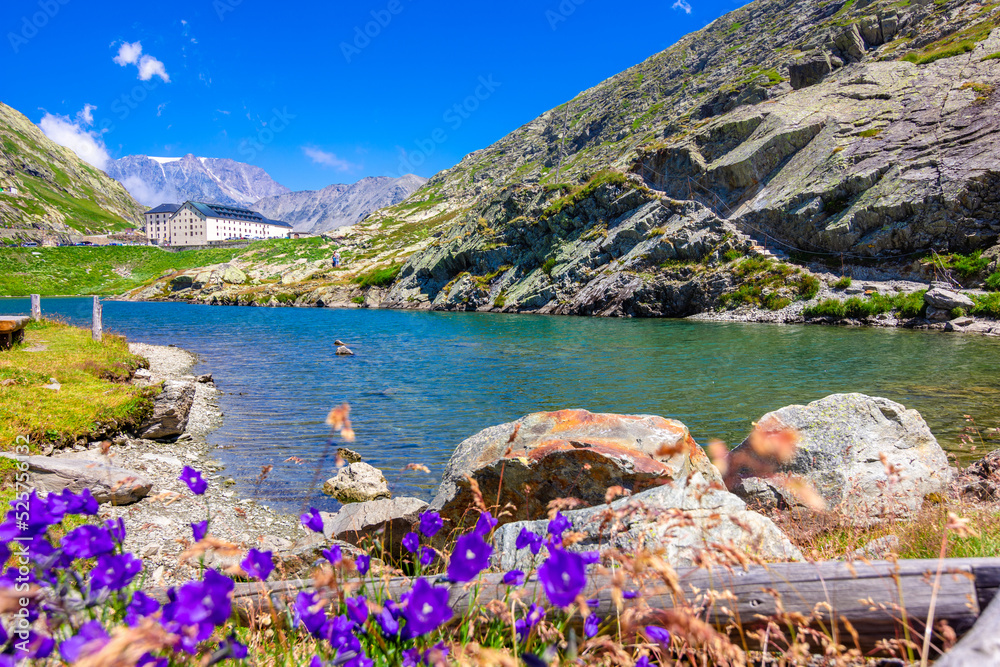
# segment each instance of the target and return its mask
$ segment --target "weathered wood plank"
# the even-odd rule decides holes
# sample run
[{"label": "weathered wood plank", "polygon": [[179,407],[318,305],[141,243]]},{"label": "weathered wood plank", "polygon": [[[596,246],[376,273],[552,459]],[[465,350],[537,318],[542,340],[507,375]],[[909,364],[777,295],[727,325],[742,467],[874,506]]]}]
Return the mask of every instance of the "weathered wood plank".
[{"label": "weathered wood plank", "polygon": [[40,295],[36,294],[31,294],[31,318],[38,321],[41,317]]},{"label": "weathered wood plank", "polygon": [[934,663],[935,667],[995,667],[1000,666],[1000,597],[995,597],[990,604],[980,616],[974,627],[949,651]]},{"label": "weathered wood plank", "polygon": [[24,328],[30,320],[30,318],[26,316],[0,316],[0,333],[12,333],[20,330]]},{"label": "weathered wood plank", "polygon": [[[693,568],[677,571],[687,604],[698,601],[697,590],[731,591],[734,598],[723,603],[730,611],[723,611],[720,605],[707,611],[707,618],[722,629],[737,619],[744,627],[754,626],[763,618],[777,614],[780,600],[782,610],[809,616],[817,612],[820,626],[831,627],[845,618],[857,630],[862,650],[871,650],[880,639],[903,636],[903,609],[911,625],[911,631],[919,636],[933,593],[937,560],[913,560],[896,562],[861,562],[785,563],[732,571],[720,567],[712,571]],[[999,559],[949,559],[937,590],[935,620],[946,619],[960,634],[972,627],[980,613],[975,572],[993,573],[1000,565]],[[234,602],[244,616],[270,609],[283,610],[299,591],[312,590],[312,581],[296,580],[236,585]],[[612,577],[607,575],[591,575],[584,597],[599,600],[595,612],[606,618],[616,613],[612,599]],[[655,609],[670,609],[686,602],[665,589],[644,591],[644,598],[625,602],[625,606],[646,605]],[[501,574],[484,575],[478,587],[479,604],[502,598],[508,593]],[[436,584],[450,586],[450,603],[458,616],[475,604],[473,588],[449,583],[442,578]],[[384,595],[397,599],[410,585],[410,580],[398,578],[378,581]],[[542,602],[546,599],[539,583],[533,579],[524,586],[525,602]],[[165,591],[155,591],[161,599]]]},{"label": "weathered wood plank", "polygon": [[102,340],[103,327],[102,314],[102,305],[98,296],[93,296],[92,321],[92,340],[99,342]]}]

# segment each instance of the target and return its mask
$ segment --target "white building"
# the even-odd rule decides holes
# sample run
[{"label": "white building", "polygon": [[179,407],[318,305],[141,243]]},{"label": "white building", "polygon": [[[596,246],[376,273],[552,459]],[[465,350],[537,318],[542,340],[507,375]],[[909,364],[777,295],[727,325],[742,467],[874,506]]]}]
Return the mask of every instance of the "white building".
[{"label": "white building", "polygon": [[171,205],[163,205],[147,213],[147,235],[151,241],[173,246],[196,245],[206,245],[236,239],[257,239],[286,238],[293,227],[288,223],[268,219],[254,211],[242,208],[188,201],[181,205],[161,223],[155,219],[153,228],[149,227],[149,214],[164,215],[155,211]]},{"label": "white building", "polygon": [[145,228],[147,237],[150,242],[158,245],[166,243],[169,236],[168,227],[168,219],[180,208],[180,204],[162,204],[154,208],[146,211],[144,215],[146,224]]}]

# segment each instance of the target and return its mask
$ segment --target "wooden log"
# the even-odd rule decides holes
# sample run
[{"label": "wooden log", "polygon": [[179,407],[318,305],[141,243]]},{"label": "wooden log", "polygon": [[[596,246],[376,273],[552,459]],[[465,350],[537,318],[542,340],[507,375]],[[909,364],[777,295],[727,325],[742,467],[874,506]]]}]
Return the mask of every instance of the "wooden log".
[{"label": "wooden log", "polygon": [[103,328],[102,317],[102,305],[98,296],[94,296],[93,299],[92,322],[92,337],[94,341],[100,342],[102,339]]},{"label": "wooden log", "polygon": [[36,321],[41,319],[40,295],[36,294],[32,294],[30,298],[31,298],[31,318]]},{"label": "wooden log", "polygon": [[[837,626],[839,642],[853,649],[854,642],[843,621],[848,621],[857,633],[861,650],[872,651],[881,639],[903,639],[907,629],[916,642],[920,637],[933,592],[937,560],[856,562],[784,563],[733,570],[718,567],[710,571],[691,567],[677,572],[684,597],[678,600],[668,589],[644,590],[641,598],[623,602],[626,607],[646,606],[663,610],[699,603],[697,591],[731,591],[732,597],[703,610],[701,615],[722,630],[738,621],[744,629],[756,627],[780,611],[817,617],[812,625],[825,633]],[[1000,558],[986,559],[948,559],[936,593],[935,622],[943,618],[961,635],[976,623],[991,577],[1000,576]],[[300,591],[313,591],[313,582],[308,579],[235,585],[234,604],[244,619],[272,609],[283,612]],[[594,611],[604,619],[615,615],[611,574],[595,574],[590,577],[583,596],[599,601]],[[458,618],[476,604],[474,587],[447,583],[442,576],[434,583],[450,587],[450,604]],[[484,574],[478,587],[478,605],[504,598],[509,589],[502,584],[502,574]],[[412,585],[408,578],[394,578],[375,582],[382,594],[395,600]],[[548,604],[538,581],[533,577],[525,585],[523,601]],[[167,593],[161,589],[150,593],[164,601]],[[977,575],[982,576],[986,587],[977,587]],[[908,618],[909,628],[904,627],[903,617]]]},{"label": "wooden log", "polygon": [[1000,665],[1000,597],[995,597],[979,618],[974,627],[949,651],[934,663],[935,667],[965,667],[973,665],[977,667],[995,667]]},{"label": "wooden log", "polygon": [[30,319],[28,316],[0,316],[0,332],[5,333],[12,333],[22,329],[26,326]]}]

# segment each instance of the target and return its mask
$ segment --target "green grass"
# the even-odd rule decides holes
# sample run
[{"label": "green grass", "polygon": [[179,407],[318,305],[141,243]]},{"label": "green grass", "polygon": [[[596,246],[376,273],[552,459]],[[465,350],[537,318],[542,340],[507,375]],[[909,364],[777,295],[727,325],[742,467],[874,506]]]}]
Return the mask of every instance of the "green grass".
[{"label": "green grass", "polygon": [[391,285],[396,279],[402,268],[402,264],[394,264],[388,267],[374,268],[369,271],[354,277],[353,282],[357,284],[362,288],[377,287],[385,287]]},{"label": "green grass", "polygon": [[550,257],[542,264],[541,269],[546,275],[551,275],[551,270],[555,267],[556,263],[556,258]]},{"label": "green grass", "polygon": [[918,52],[912,52],[903,57],[902,60],[919,65],[929,64],[941,59],[949,58],[973,51],[978,43],[986,39],[999,22],[996,18],[992,18],[953,34],[926,46]]},{"label": "green grass", "polygon": [[996,271],[989,275],[985,280],[985,284],[986,288],[992,291],[1000,291],[1000,271]]},{"label": "green grass", "polygon": [[80,232],[118,231],[134,228],[134,224],[124,220],[95,204],[96,194],[86,186],[82,186],[89,197],[85,198],[75,197],[66,192],[56,190],[42,179],[26,174],[21,174],[24,184],[24,189],[40,200],[63,213],[66,217],[65,224]]},{"label": "green grass", "polygon": [[867,319],[881,314],[897,311],[900,318],[911,318],[923,315],[925,311],[925,306],[923,298],[926,291],[922,290],[908,294],[897,294],[890,296],[875,293],[868,298],[852,297],[844,301],[837,299],[826,299],[815,305],[807,308],[803,312],[803,316],[807,318],[822,317],[832,317],[838,319]]},{"label": "green grass", "polygon": [[1000,59],[1000,52],[996,52],[986,56],[981,59],[981,63],[989,60],[993,60]]},{"label": "green grass", "polygon": [[[0,449],[10,450],[19,436],[27,437],[34,447],[45,441],[60,443],[73,442],[79,437],[137,425],[152,410],[151,389],[125,384],[138,367],[147,365],[143,359],[130,353],[124,338],[107,334],[100,343],[92,341],[90,332],[58,322],[44,320],[28,324],[24,344],[0,354],[0,379],[14,381],[12,385],[0,387]],[[42,388],[53,377],[62,385],[58,391]],[[48,348],[41,351],[27,351],[27,347],[36,345]]]},{"label": "green grass", "polygon": [[881,128],[873,128],[857,133],[857,137],[870,138],[878,136],[882,130]]},{"label": "green grass", "polygon": [[929,261],[939,268],[953,270],[963,280],[968,280],[979,277],[989,266],[993,259],[983,256],[981,251],[977,250],[970,254],[965,255],[958,253],[933,256]]},{"label": "green grass", "polygon": [[1000,319],[1000,292],[994,292],[984,295],[971,295],[975,304],[973,308],[969,311],[972,315],[988,317],[996,319]]},{"label": "green grass", "polygon": [[814,298],[818,294],[820,287],[820,280],[814,276],[808,274],[804,274],[800,277],[799,282],[798,293],[800,298],[806,300]]},{"label": "green grass", "polygon": [[851,286],[852,282],[852,278],[848,276],[843,276],[830,286],[834,289],[845,289]]},{"label": "green grass", "polygon": [[542,214],[543,218],[551,217],[589,197],[601,186],[610,184],[622,187],[630,184],[623,173],[609,170],[602,170],[595,174],[584,184],[576,188],[568,194],[557,199],[551,203],[544,209]]}]

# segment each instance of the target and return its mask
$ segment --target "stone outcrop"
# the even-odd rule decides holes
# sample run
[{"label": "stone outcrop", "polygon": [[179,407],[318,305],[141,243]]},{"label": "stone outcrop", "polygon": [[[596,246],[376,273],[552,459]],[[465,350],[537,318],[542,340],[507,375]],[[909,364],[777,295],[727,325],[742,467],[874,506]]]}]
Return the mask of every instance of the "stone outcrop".
[{"label": "stone outcrop", "polygon": [[[701,554],[718,550],[719,546],[735,549],[768,561],[800,560],[803,556],[770,519],[747,509],[745,503],[732,494],[716,487],[712,478],[697,471],[687,477],[604,505],[564,512],[571,525],[570,531],[584,534],[583,538],[568,547],[574,551],[616,551],[629,557],[642,549],[661,553],[664,559],[674,567],[692,566]],[[518,568],[524,571],[541,564],[547,554],[545,548],[534,558],[528,549],[516,550],[516,538],[524,527],[542,536],[547,534],[547,520],[511,522],[498,528],[494,537],[495,552],[494,563],[504,570]]]},{"label": "stone outcrop", "polygon": [[717,471],[682,423],[656,416],[596,414],[581,409],[530,414],[516,421],[488,428],[460,443],[448,463],[440,486],[430,506],[457,527],[462,525],[474,502],[468,478],[474,479],[487,502],[506,509],[500,521],[541,518],[546,515],[548,502],[560,498],[576,498],[585,505],[603,505],[608,488],[615,486],[637,492],[647,488],[686,478],[697,472],[714,481],[721,481]]},{"label": "stone outcrop", "polygon": [[182,380],[166,380],[163,384],[162,392],[154,399],[153,414],[137,428],[139,437],[150,439],[162,439],[177,436],[183,433],[187,425],[189,414],[194,400],[195,386],[193,382]]},{"label": "stone outcrop", "polygon": [[961,471],[957,480],[960,491],[965,495],[987,501],[993,501],[1000,500],[1000,450],[994,450],[982,458]]},{"label": "stone outcrop", "polygon": [[357,545],[369,546],[373,541],[380,543],[387,549],[398,555],[402,539],[412,528],[419,519],[420,514],[427,508],[427,503],[419,499],[411,497],[399,497],[392,499],[383,499],[345,505],[335,514],[321,513],[324,524],[324,534],[328,539],[333,538]]},{"label": "stone outcrop", "polygon": [[791,405],[765,415],[758,421],[758,427],[771,431],[793,430],[800,436],[794,455],[785,463],[779,463],[755,453],[750,438],[731,452],[732,465],[725,478],[729,489],[745,488],[746,478],[758,476],[760,470],[774,469],[778,474],[797,476],[810,483],[825,500],[828,507],[859,523],[868,523],[884,516],[908,516],[921,508],[925,496],[944,493],[952,475],[946,456],[920,414],[888,399],[856,394],[834,394],[806,405]]},{"label": "stone outcrop", "polygon": [[42,456],[28,456],[26,457],[11,457],[28,464],[29,481],[31,487],[47,493],[58,492],[67,489],[78,494],[84,489],[89,489],[99,503],[110,503],[116,505],[127,505],[137,502],[147,496],[154,483],[144,475],[135,471],[116,467],[103,462],[90,459],[57,458]]},{"label": "stone outcrop", "polygon": [[946,320],[951,319],[951,312],[955,309],[970,309],[975,305],[972,299],[961,293],[940,287],[934,287],[926,292],[924,299],[927,306],[928,319],[937,320]]},{"label": "stone outcrop", "polygon": [[384,476],[381,471],[364,462],[354,462],[340,469],[336,476],[326,481],[323,487],[323,492],[344,503],[356,503],[392,497]]}]

